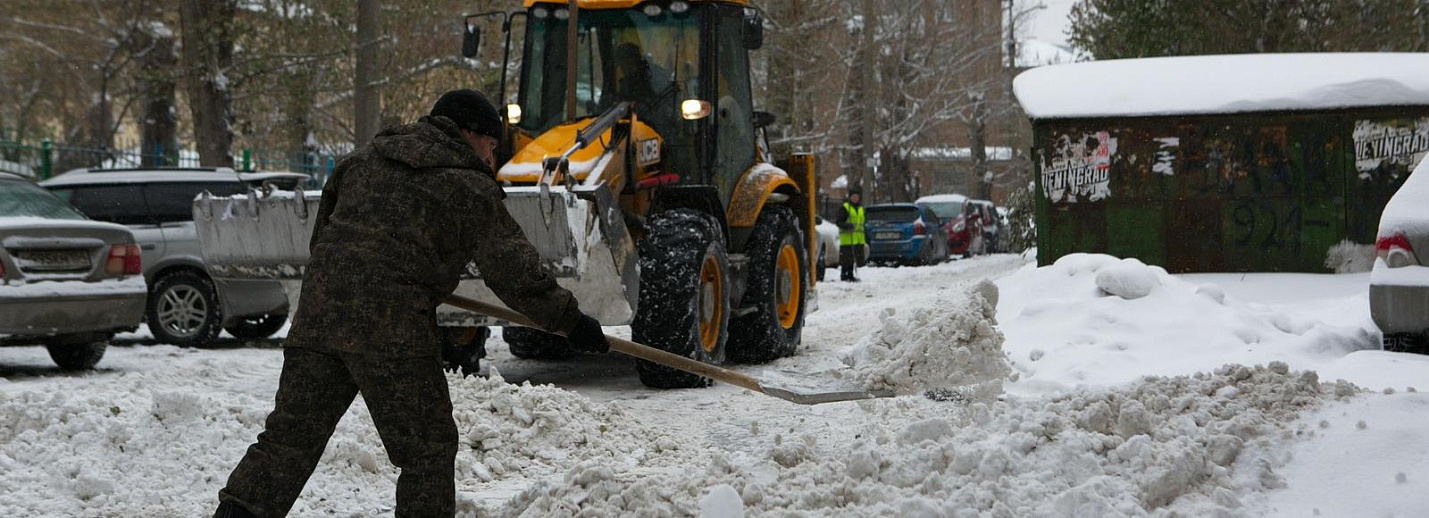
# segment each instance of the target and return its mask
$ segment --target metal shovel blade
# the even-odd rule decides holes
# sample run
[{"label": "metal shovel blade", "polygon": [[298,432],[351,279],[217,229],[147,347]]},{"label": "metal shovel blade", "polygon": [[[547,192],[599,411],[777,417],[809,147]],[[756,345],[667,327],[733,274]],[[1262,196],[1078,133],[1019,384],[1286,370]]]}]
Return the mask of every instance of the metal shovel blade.
[{"label": "metal shovel blade", "polygon": [[849,389],[821,390],[815,391],[811,389],[768,386],[761,384],[760,391],[765,394],[783,399],[797,404],[808,405],[814,405],[828,403],[894,397],[894,392],[887,390],[871,390]]}]

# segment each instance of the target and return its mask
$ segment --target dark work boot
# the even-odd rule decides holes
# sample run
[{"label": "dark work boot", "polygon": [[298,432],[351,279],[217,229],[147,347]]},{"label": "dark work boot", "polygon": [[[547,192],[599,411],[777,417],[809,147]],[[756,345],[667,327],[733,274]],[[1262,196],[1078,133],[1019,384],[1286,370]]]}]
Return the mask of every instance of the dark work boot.
[{"label": "dark work boot", "polygon": [[221,502],[214,515],[214,518],[256,518],[256,515],[241,507],[231,502]]}]

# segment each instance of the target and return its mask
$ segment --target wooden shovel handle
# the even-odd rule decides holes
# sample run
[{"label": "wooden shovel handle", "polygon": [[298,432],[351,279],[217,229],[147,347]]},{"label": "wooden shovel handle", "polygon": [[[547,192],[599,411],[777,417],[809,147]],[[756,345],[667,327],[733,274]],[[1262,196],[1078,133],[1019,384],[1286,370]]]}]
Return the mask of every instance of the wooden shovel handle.
[{"label": "wooden shovel handle", "polygon": [[[605,335],[612,350],[669,367],[754,391],[764,393],[758,381],[748,375],[708,364],[631,341],[608,335]],[[522,314],[501,306],[486,303],[456,295],[450,295],[443,301],[449,305],[502,320],[525,327],[543,330]]]}]

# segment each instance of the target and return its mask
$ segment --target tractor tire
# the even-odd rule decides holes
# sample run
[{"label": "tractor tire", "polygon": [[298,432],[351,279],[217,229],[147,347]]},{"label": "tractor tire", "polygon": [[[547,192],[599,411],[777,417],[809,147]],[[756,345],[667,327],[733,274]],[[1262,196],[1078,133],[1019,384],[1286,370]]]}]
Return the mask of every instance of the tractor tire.
[{"label": "tractor tire", "polygon": [[287,314],[271,314],[269,315],[258,315],[243,317],[223,329],[239,340],[262,340],[270,337],[282,329],[288,319]]},{"label": "tractor tire", "polygon": [[[728,257],[720,225],[713,217],[689,209],[676,209],[650,217],[645,234],[638,242],[641,274],[638,311],[632,324],[634,341],[709,364],[721,364],[725,360],[730,310],[728,287]],[[653,388],[691,388],[708,386],[712,380],[643,360],[637,360],[637,371],[643,384]]]},{"label": "tractor tire", "polygon": [[205,346],[215,341],[221,329],[221,310],[215,286],[208,277],[193,271],[181,270],[164,276],[152,285],[146,315],[146,321],[157,342],[183,346]]},{"label": "tractor tire", "polygon": [[502,328],[502,339],[508,344],[511,354],[517,358],[535,360],[561,360],[570,358],[577,355],[565,337],[533,329],[516,326],[507,326]]},{"label": "tractor tire", "polygon": [[750,236],[747,248],[749,275],[740,308],[755,307],[756,311],[736,318],[730,326],[732,330],[728,351],[730,360],[745,363],[762,363],[794,354],[800,342],[805,315],[808,279],[806,250],[794,211],[785,206],[768,206],[760,216]]},{"label": "tractor tire", "polygon": [[59,337],[45,344],[50,357],[61,370],[68,371],[79,371],[93,369],[105,354],[110,336],[100,336],[85,335],[70,337]]}]

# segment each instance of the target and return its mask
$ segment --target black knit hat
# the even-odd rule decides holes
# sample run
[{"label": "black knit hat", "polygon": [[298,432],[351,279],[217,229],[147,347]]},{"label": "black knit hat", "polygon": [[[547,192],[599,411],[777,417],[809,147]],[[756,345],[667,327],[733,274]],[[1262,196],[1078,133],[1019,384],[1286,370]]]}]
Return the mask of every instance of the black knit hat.
[{"label": "black knit hat", "polygon": [[446,91],[435,104],[430,112],[430,116],[442,116],[450,118],[461,128],[499,140],[503,139],[503,122],[496,109],[484,95],[469,89]]}]

